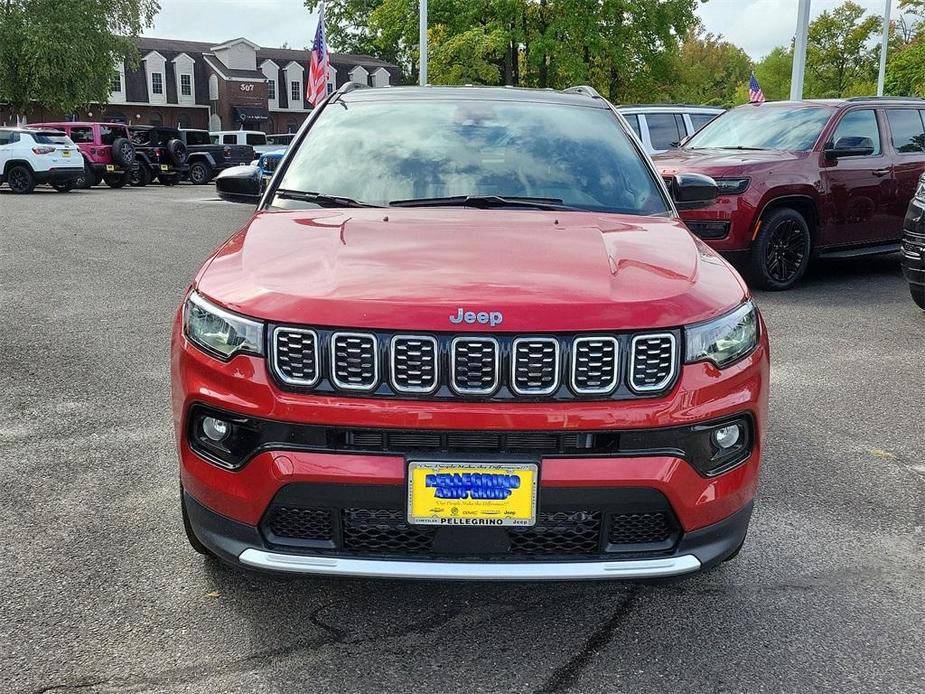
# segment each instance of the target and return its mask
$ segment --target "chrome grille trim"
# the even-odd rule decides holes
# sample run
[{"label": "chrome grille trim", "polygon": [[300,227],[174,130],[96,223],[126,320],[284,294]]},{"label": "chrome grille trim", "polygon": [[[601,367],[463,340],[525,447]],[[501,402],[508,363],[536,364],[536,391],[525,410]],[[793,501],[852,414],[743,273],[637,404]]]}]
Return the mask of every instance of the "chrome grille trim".
[{"label": "chrome grille trim", "polygon": [[[376,335],[369,333],[340,331],[332,333],[330,340],[331,371],[330,376],[335,386],[343,390],[360,391],[368,392],[374,390],[379,384],[379,364],[378,341]],[[354,350],[363,348],[362,344],[357,344],[363,341],[369,341],[371,345],[372,357],[370,366],[372,380],[365,380],[359,383],[341,379],[338,372],[342,369],[358,368],[357,367],[339,363],[338,344],[339,340],[346,340],[348,344],[352,344]],[[366,364],[362,364],[362,368],[366,368]]]},{"label": "chrome grille trim", "polygon": [[[660,333],[639,334],[632,337],[628,384],[632,392],[643,393],[663,390],[673,381],[677,367],[677,341],[675,335],[664,332]],[[667,374],[655,383],[648,384],[644,382],[640,385],[637,378],[639,374],[640,359],[645,359],[643,373],[652,366],[652,361],[648,355],[648,350],[652,343],[658,343],[658,350],[662,350],[666,340],[669,346],[669,362]],[[650,344],[641,348],[640,343],[644,341]],[[644,349],[646,350],[645,354],[640,353]]]},{"label": "chrome grille trim", "polygon": [[[500,385],[500,344],[495,338],[482,336],[476,337],[462,336],[453,339],[450,346],[450,372],[449,385],[454,392],[461,395],[489,395],[494,393]],[[493,380],[490,386],[485,388],[477,388],[459,387],[456,376],[458,352],[461,345],[479,345],[488,344],[492,345],[494,354],[492,369]]]},{"label": "chrome grille trim", "polygon": [[[593,395],[611,393],[620,383],[620,357],[619,340],[611,336],[580,336],[573,340],[571,353],[570,386],[575,393],[583,395]],[[609,343],[613,346],[612,377],[600,387],[583,387],[579,385],[579,369],[583,368],[580,364],[579,350],[584,343],[592,345],[598,344],[602,346]],[[602,372],[606,368],[602,354],[599,368]],[[594,365],[590,364],[586,368]]]},{"label": "chrome grille trim", "polygon": [[[318,336],[316,331],[309,329],[286,327],[279,326],[274,329],[271,344],[271,365],[278,378],[287,384],[305,387],[311,387],[317,384],[321,378],[321,359]],[[288,346],[281,350],[280,343],[282,333],[307,336],[311,339],[311,347],[313,356],[314,374],[312,378],[303,378],[288,375],[280,365],[280,351],[288,351]]]},{"label": "chrome grille trim", "polygon": [[[395,391],[402,393],[429,393],[435,390],[439,384],[440,365],[439,348],[438,342],[434,337],[425,335],[398,334],[392,337],[390,343],[390,384]],[[432,379],[427,385],[414,385],[400,384],[396,377],[399,372],[397,357],[401,342],[426,344],[430,346],[432,361]]]},{"label": "chrome grille trim", "polygon": [[[550,337],[518,337],[513,340],[511,350],[511,360],[510,388],[516,395],[547,395],[556,391],[560,384],[560,347],[558,339]],[[522,366],[520,352],[520,348],[524,345],[553,345],[553,379],[551,385],[544,387],[522,387],[518,385],[518,369]],[[527,368],[537,368],[535,360],[531,365],[531,355],[527,353]],[[546,359],[544,349],[540,359]],[[546,367],[539,365],[540,370]]]}]

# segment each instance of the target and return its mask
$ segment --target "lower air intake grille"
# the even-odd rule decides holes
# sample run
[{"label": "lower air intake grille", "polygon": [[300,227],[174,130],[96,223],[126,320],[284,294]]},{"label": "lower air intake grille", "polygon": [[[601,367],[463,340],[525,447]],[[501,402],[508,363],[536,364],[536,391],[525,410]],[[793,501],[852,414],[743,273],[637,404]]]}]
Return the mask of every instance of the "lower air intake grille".
[{"label": "lower air intake grille", "polygon": [[378,384],[378,353],[376,336],[370,334],[341,332],[332,334],[332,379],[338,387],[349,390],[373,390]]},{"label": "lower air intake grille", "polygon": [[542,554],[598,554],[601,523],[601,513],[597,511],[560,511],[539,514],[536,525],[529,528],[514,528],[510,530],[511,554],[533,555]]},{"label": "lower air intake grille", "polygon": [[427,553],[431,548],[433,533],[432,529],[407,524],[404,511],[393,509],[363,509],[345,508],[342,515],[343,529],[343,550],[363,553],[416,554]]},{"label": "lower air intake grille", "polygon": [[674,335],[666,333],[647,335],[640,335],[633,338],[632,343],[632,356],[630,386],[636,392],[656,391],[664,388],[673,380],[675,369],[675,350],[676,341]]},{"label": "lower air intake grille", "polygon": [[331,511],[325,509],[295,508],[280,506],[273,509],[265,524],[271,534],[280,538],[289,538],[303,540],[330,540],[332,536],[332,516]]},{"label": "lower air intake grille", "polygon": [[278,375],[284,382],[295,385],[310,386],[314,385],[320,379],[320,372],[318,358],[318,341],[317,334],[311,330],[292,328],[277,328],[274,333],[273,348],[273,365]]},{"label": "lower air intake grille", "polygon": [[649,513],[639,513],[617,514],[611,516],[608,531],[608,543],[616,545],[664,543],[670,540],[675,531],[673,520],[665,512],[651,512]]}]

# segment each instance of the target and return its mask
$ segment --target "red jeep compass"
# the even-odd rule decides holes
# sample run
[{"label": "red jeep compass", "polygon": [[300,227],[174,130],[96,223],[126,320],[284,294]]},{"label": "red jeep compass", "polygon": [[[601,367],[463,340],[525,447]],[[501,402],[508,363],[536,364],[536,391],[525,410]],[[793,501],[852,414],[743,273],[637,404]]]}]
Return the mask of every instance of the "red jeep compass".
[{"label": "red jeep compass", "polygon": [[[455,579],[661,578],[697,571],[736,555],[744,540],[756,491],[768,396],[769,356],[764,326],[743,282],[730,266],[683,227],[664,185],[623,120],[589,87],[557,92],[482,88],[359,89],[348,84],[315,110],[287,152],[251,221],[217,250],[197,274],[178,313],[172,343],[172,392],[181,474],[183,516],[193,548],[232,563],[261,569],[318,574]],[[715,184],[707,177],[679,175],[671,181],[675,198],[690,204],[716,196]],[[217,188],[252,173],[246,168],[223,173]]]},{"label": "red jeep compass", "polygon": [[681,149],[654,157],[657,168],[668,178],[679,171],[698,172],[715,178],[721,195],[711,206],[693,211],[682,210],[682,216],[692,231],[718,250],[732,257],[741,256],[753,286],[787,290],[800,280],[812,257],[844,258],[899,251],[905,210],[914,194],[918,177],[925,169],[925,100],[887,97],[820,101],[784,102],[744,105],[719,117],[690,138]]}]

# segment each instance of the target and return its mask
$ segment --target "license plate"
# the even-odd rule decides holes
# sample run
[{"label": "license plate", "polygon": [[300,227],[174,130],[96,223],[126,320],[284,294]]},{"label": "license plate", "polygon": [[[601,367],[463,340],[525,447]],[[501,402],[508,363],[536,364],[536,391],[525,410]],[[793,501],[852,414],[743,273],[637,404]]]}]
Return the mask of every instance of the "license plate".
[{"label": "license plate", "polygon": [[62,156],[65,158],[67,158],[71,157],[71,152],[68,150],[63,150],[62,152]]},{"label": "license plate", "polygon": [[106,171],[109,172],[115,171],[115,166],[113,165],[106,165]]},{"label": "license plate", "polygon": [[163,171],[168,171],[170,166],[161,164],[160,166],[160,170]]},{"label": "license plate", "polygon": [[534,463],[514,463],[508,464],[431,462],[416,461],[409,463],[408,484],[408,523],[423,525],[466,526],[530,526],[535,525],[538,466]]}]

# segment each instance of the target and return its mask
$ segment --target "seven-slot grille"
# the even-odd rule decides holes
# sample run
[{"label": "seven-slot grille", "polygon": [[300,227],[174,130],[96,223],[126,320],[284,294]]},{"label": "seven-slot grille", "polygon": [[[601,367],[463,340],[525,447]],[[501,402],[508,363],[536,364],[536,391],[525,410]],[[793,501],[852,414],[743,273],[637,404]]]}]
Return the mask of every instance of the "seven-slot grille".
[{"label": "seven-slot grille", "polygon": [[521,395],[545,395],[553,392],[559,387],[559,341],[555,338],[515,338],[512,347],[512,368],[511,385],[514,392]]},{"label": "seven-slot grille", "polygon": [[306,386],[313,386],[319,381],[321,373],[319,367],[317,334],[311,330],[295,328],[278,328],[274,331],[273,352],[275,365],[280,378],[285,382],[293,385]]},{"label": "seven-slot grille", "polygon": [[427,393],[432,391],[438,386],[438,345],[435,338],[427,336],[414,336],[396,335],[391,342],[391,371],[392,387],[397,391],[405,393]]},{"label": "seven-slot grille", "polygon": [[453,340],[451,346],[451,386],[455,392],[465,395],[490,395],[496,390],[500,382],[500,346],[494,338],[476,337],[460,337]]},{"label": "seven-slot grille", "polygon": [[272,370],[284,386],[317,388],[324,392],[338,391],[372,393],[377,396],[410,395],[448,399],[459,396],[504,399],[520,398],[628,397],[659,394],[671,386],[678,372],[679,340],[677,332],[562,336],[427,335],[339,331],[283,326],[273,328],[270,349]]},{"label": "seven-slot grille", "polygon": [[601,394],[608,393],[616,387],[619,380],[618,361],[619,343],[614,337],[579,337],[574,340],[572,356],[572,388],[580,394]]},{"label": "seven-slot grille", "polygon": [[335,385],[343,389],[369,391],[374,389],[378,384],[378,348],[376,335],[364,333],[339,332],[333,334],[331,351],[332,379]]},{"label": "seven-slot grille", "polygon": [[663,389],[673,378],[675,369],[675,336],[669,333],[659,333],[659,334],[641,335],[634,337],[632,341],[632,358],[630,380],[630,387],[637,392],[655,391]]}]

